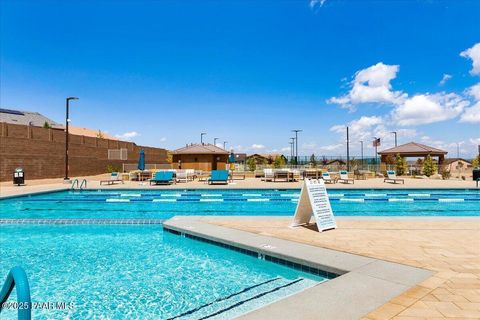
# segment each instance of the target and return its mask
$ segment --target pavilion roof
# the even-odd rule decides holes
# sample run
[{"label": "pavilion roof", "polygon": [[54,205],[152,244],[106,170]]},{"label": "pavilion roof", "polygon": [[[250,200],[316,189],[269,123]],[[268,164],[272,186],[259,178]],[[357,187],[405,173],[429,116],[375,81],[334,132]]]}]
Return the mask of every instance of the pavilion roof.
[{"label": "pavilion roof", "polygon": [[383,155],[387,155],[391,154],[394,155],[398,154],[403,155],[409,155],[409,154],[417,156],[418,155],[444,155],[449,152],[443,150],[422,144],[414,142],[403,144],[396,147],[391,148],[380,151],[378,154]]}]

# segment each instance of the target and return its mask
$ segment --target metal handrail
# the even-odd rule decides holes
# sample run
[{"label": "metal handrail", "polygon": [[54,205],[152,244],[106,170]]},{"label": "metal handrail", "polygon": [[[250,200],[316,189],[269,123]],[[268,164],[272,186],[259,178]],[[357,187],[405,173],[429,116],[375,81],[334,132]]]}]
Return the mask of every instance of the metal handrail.
[{"label": "metal handrail", "polygon": [[0,292],[0,312],[1,314],[2,308],[9,297],[14,287],[16,288],[18,308],[18,320],[31,320],[31,303],[30,288],[27,276],[23,268],[19,266],[14,266],[9,272],[2,288]]},{"label": "metal handrail", "polygon": [[79,185],[79,183],[78,179],[75,179],[72,184],[71,189],[71,190],[75,190],[75,185],[76,185],[78,189]]},{"label": "metal handrail", "polygon": [[81,190],[85,188],[87,188],[87,180],[85,179],[83,179],[79,187],[80,191]]}]

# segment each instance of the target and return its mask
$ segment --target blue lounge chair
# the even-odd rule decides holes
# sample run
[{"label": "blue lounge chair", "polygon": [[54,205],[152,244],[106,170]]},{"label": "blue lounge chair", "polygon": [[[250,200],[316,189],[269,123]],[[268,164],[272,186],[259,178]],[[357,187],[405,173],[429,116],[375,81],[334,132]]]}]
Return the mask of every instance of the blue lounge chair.
[{"label": "blue lounge chair", "polygon": [[334,179],[331,177],[329,172],[324,172],[326,173],[322,173],[322,179],[323,179],[325,183],[331,183],[335,184],[336,183],[336,179]]},{"label": "blue lounge chair", "polygon": [[151,185],[153,184],[151,183],[160,184],[169,184],[173,183],[173,172],[171,171],[159,171],[154,174],[153,178],[149,180],[150,184]]},{"label": "blue lounge chair", "polygon": [[229,174],[228,170],[213,170],[212,169],[210,178],[207,179],[208,184],[214,184],[218,183],[223,184],[228,184]]}]

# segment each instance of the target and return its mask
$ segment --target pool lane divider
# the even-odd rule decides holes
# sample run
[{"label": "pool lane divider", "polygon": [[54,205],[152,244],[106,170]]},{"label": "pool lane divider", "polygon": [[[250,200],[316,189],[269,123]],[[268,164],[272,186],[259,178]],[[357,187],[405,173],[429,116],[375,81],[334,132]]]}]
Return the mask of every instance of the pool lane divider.
[{"label": "pool lane divider", "polygon": [[161,225],[166,219],[157,219],[155,218],[147,219],[94,219],[88,218],[78,219],[73,218],[71,219],[0,219],[0,225],[10,224],[33,225]]}]

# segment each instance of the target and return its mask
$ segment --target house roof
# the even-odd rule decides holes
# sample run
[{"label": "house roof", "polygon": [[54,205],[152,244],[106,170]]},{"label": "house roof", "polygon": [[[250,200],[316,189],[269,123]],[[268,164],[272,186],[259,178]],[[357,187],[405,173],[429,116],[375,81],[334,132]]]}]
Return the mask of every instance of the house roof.
[{"label": "house roof", "polygon": [[229,155],[230,153],[226,150],[216,146],[212,144],[191,144],[184,147],[177,149],[173,151],[173,154],[220,154]]},{"label": "house roof", "polygon": [[465,162],[469,164],[471,164],[471,162],[465,159],[461,158],[447,158],[449,159],[445,159],[444,163],[447,164],[449,164],[457,161],[461,161]]},{"label": "house roof", "polygon": [[[75,135],[80,135],[88,137],[99,137],[99,132],[101,136],[101,137],[105,139],[115,140],[119,140],[119,139],[104,132],[104,131],[85,128],[69,125],[69,133]],[[65,126],[61,126],[62,129]]]},{"label": "house roof", "polygon": [[261,157],[267,159],[275,159],[277,157],[283,157],[283,155],[278,153],[273,153],[261,154],[255,153],[257,154],[252,154],[247,157]]},{"label": "house roof", "polygon": [[24,125],[28,125],[42,127],[46,122],[53,128],[57,128],[59,129],[64,127],[60,124],[56,122],[37,112],[22,111],[18,110],[8,109],[4,109],[0,108],[0,122],[4,122],[14,124]]},{"label": "house roof", "polygon": [[449,152],[436,148],[432,147],[422,144],[414,142],[410,142],[399,146],[383,150],[377,153],[381,155],[386,155],[390,154],[394,155],[398,154],[405,155],[425,155],[429,154],[434,155],[444,155]]}]

